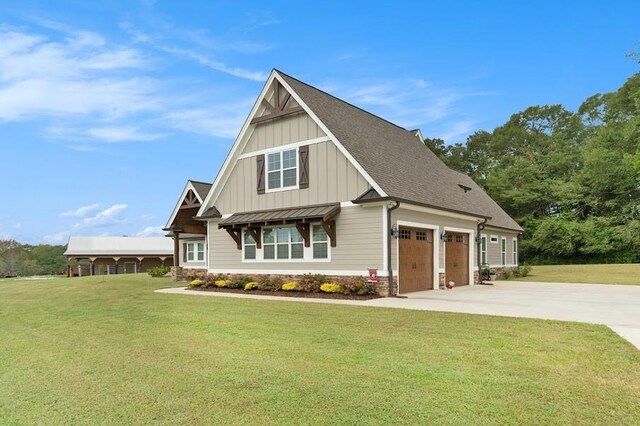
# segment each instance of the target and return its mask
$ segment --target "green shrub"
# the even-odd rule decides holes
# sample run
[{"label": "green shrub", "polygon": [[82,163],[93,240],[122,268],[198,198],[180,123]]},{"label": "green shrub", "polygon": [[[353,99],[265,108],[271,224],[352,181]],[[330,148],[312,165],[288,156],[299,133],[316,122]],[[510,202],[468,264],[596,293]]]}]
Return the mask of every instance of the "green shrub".
[{"label": "green shrub", "polygon": [[520,266],[513,268],[512,273],[515,278],[525,277],[529,275],[531,270],[530,266],[526,265],[520,265]]},{"label": "green shrub", "polygon": [[247,283],[254,281],[251,276],[240,275],[230,279],[231,282],[229,286],[231,288],[244,288]]},{"label": "green shrub", "polygon": [[259,285],[257,282],[253,281],[249,282],[247,282],[244,286],[244,290],[247,291],[258,289]]},{"label": "green shrub", "polygon": [[171,269],[167,266],[158,266],[152,268],[148,270],[148,274],[152,277],[162,277],[169,273]]},{"label": "green shrub", "polygon": [[320,291],[327,293],[339,293],[344,292],[342,288],[339,284],[331,282],[326,282],[328,283],[323,283],[320,287]]},{"label": "green shrub", "polygon": [[290,281],[285,283],[281,286],[281,290],[286,291],[293,291],[298,290],[298,283],[294,281]]},{"label": "green shrub", "polygon": [[508,280],[512,278],[513,276],[514,275],[512,270],[510,269],[505,268],[501,270],[497,276],[498,279],[503,280]]}]

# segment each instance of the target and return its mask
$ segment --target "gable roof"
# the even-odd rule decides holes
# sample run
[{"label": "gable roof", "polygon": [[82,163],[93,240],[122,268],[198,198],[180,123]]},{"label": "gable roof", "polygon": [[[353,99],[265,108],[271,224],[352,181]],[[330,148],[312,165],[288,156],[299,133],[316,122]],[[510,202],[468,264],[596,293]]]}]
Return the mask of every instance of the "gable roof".
[{"label": "gable roof", "polygon": [[187,181],[192,184],[194,191],[202,203],[205,200],[212,185],[212,184],[208,183],[191,180]]},{"label": "gable roof", "polygon": [[427,147],[420,140],[416,134],[296,79],[280,71],[275,70],[304,103],[330,131],[386,194],[386,198],[390,198],[444,210],[488,218],[487,225],[513,230],[522,231],[521,227],[480,187],[471,178],[448,167]]},{"label": "gable roof", "polygon": [[71,236],[64,255],[69,256],[129,255],[134,256],[148,255],[165,256],[173,256],[173,243],[171,239],[164,237],[99,237]]},{"label": "gable roof", "polygon": [[187,182],[180,197],[177,202],[167,223],[163,229],[169,229],[177,215],[181,205],[183,201],[189,190],[192,190],[195,195],[199,201],[202,206],[204,201],[207,197],[212,185],[207,183],[191,180],[187,180]]}]

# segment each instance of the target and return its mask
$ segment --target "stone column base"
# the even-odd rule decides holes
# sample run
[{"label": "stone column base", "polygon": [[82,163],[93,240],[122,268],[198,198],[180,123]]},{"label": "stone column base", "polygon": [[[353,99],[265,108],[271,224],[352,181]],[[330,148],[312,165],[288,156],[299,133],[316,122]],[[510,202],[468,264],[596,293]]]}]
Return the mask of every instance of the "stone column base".
[{"label": "stone column base", "polygon": [[177,281],[182,281],[183,279],[183,269],[182,267],[178,267],[172,266],[171,269],[171,276],[172,280]]}]

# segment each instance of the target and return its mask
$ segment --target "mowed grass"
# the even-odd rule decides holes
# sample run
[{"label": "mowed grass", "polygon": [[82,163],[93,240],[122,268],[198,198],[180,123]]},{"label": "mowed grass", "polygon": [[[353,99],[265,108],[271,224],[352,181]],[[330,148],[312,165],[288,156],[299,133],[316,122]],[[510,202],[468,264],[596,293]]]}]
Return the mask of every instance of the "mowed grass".
[{"label": "mowed grass", "polygon": [[640,285],[640,264],[600,264],[596,265],[554,265],[532,266],[531,274],[526,277],[515,280],[522,281],[576,283],[616,284],[627,285]]},{"label": "mowed grass", "polygon": [[640,352],[604,326],[548,321],[350,306],[158,294],[153,289],[173,285],[169,280],[123,275],[41,281],[0,281],[0,424],[531,424],[640,424]]}]

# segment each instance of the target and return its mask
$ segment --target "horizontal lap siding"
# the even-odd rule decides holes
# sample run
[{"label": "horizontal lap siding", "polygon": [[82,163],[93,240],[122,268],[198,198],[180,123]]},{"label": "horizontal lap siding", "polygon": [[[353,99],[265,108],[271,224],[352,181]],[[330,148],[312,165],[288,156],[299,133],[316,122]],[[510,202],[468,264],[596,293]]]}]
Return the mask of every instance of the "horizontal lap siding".
[{"label": "horizontal lap siding", "polygon": [[[510,266],[513,264],[512,260],[513,256],[512,253],[513,243],[513,239],[518,237],[518,233],[494,229],[488,227],[483,230],[481,234],[487,236],[487,259],[490,266],[502,266],[501,255],[501,238],[506,236],[506,251],[507,259],[506,266]],[[498,237],[498,243],[491,243],[490,238],[493,235]]]},{"label": "horizontal lap siding", "polygon": [[209,239],[209,264],[211,269],[240,270],[295,270],[301,273],[313,270],[340,271],[361,271],[362,275],[366,274],[368,268],[382,268],[383,249],[382,228],[382,207],[376,207],[368,208],[357,206],[343,208],[336,219],[337,246],[331,248],[331,262],[242,262],[242,252],[236,248],[236,244],[226,231],[217,229],[217,223],[211,221]]},{"label": "horizontal lap siding", "polygon": [[[444,227],[449,227],[470,229],[475,231],[478,223],[473,219],[469,220],[453,218],[400,208],[392,212],[392,224],[400,220],[439,226],[439,232],[434,230],[434,242],[438,243],[439,251],[439,261],[438,269],[442,271],[445,267],[445,245],[440,238],[440,233],[444,232]],[[393,269],[397,271],[397,240],[392,238],[391,253]],[[475,232],[470,242],[471,244],[475,244]],[[473,264],[477,266],[477,260],[474,254]]]}]

